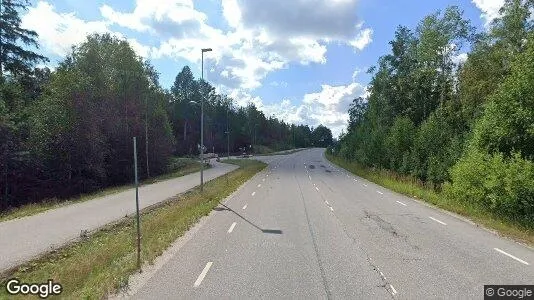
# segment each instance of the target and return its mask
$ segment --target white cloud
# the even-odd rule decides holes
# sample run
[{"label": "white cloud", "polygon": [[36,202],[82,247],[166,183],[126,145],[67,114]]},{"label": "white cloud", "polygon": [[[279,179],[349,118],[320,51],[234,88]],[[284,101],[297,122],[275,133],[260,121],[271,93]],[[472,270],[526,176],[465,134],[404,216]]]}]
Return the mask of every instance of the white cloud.
[{"label": "white cloud", "polygon": [[476,6],[476,7],[480,9],[482,13],[480,18],[484,19],[486,28],[491,22],[491,21],[500,16],[499,12],[500,8],[504,5],[504,0],[472,0],[472,1]]},{"label": "white cloud", "polygon": [[23,28],[27,28],[36,31],[39,36],[39,44],[52,53],[62,56],[66,55],[70,50],[73,45],[83,42],[88,34],[95,32],[100,33],[109,32],[106,22],[100,21],[91,21],[87,22],[80,19],[73,13],[64,13],[60,14],[55,11],[52,5],[43,1],[39,1],[35,7],[30,7],[27,13],[21,19]]},{"label": "white cloud", "polygon": [[351,40],[350,43],[353,47],[359,50],[363,50],[366,46],[372,42],[372,33],[373,33],[372,29],[368,28],[365,29],[359,32],[355,39]]},{"label": "white cloud", "polygon": [[[357,0],[327,0],[293,1],[277,0],[268,2],[252,0],[222,0],[221,4],[223,16],[230,28],[227,32],[208,25],[206,15],[195,8],[192,0],[137,0],[135,8],[130,12],[119,12],[106,5],[101,6],[100,10],[102,15],[108,22],[141,32],[147,32],[160,38],[161,42],[148,51],[138,47],[140,52],[149,53],[150,57],[156,59],[164,57],[187,60],[196,64],[200,61],[199,48],[210,47],[215,50],[204,58],[212,64],[214,71],[210,76],[213,83],[225,85],[229,88],[241,88],[250,90],[260,87],[264,78],[271,72],[285,68],[292,63],[305,65],[314,63],[325,64],[326,60],[327,44],[334,41],[362,50],[372,41],[372,29],[363,27],[363,23],[355,16]],[[336,16],[334,23],[331,16]]]},{"label": "white cloud", "polygon": [[329,127],[332,131],[334,136],[338,136],[345,129],[348,124],[348,108],[353,99],[360,96],[365,97],[367,94],[367,88],[359,83],[352,82],[351,84],[334,86],[325,84],[321,86],[321,90],[317,92],[305,94],[302,99],[302,103],[298,105],[294,105],[289,99],[285,99],[280,102],[271,104],[264,104],[261,98],[252,96],[248,93],[241,90],[233,90],[229,95],[235,100],[237,105],[244,106],[251,102],[267,116],[275,115],[278,118],[286,122],[298,124],[307,124],[311,126],[316,127],[321,124]]},{"label": "white cloud", "polygon": [[[117,32],[112,32],[108,27],[108,22],[102,21],[85,21],[77,17],[75,13],[60,13],[56,12],[54,6],[44,1],[39,1],[36,6],[29,8],[27,13],[21,17],[22,27],[33,30],[38,34],[39,43],[44,50],[56,55],[63,56],[67,55],[70,51],[72,47],[85,41],[87,35],[94,33],[109,33],[119,38],[124,38],[122,34]],[[146,57],[149,55],[149,48],[139,43],[136,39],[131,38],[127,40],[139,56]]]}]

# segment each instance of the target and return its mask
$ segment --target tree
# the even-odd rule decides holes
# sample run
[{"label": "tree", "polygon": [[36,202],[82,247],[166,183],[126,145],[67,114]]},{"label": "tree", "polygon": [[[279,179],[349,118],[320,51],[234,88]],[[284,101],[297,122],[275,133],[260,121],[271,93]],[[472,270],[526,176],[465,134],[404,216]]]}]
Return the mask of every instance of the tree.
[{"label": "tree", "polygon": [[27,74],[31,72],[31,68],[34,63],[41,61],[48,61],[47,58],[23,47],[19,44],[21,43],[26,46],[38,48],[39,46],[36,40],[38,34],[31,30],[24,29],[20,27],[21,23],[18,10],[25,9],[29,4],[29,0],[3,0],[0,6],[0,70],[3,74],[4,70],[15,76]]}]

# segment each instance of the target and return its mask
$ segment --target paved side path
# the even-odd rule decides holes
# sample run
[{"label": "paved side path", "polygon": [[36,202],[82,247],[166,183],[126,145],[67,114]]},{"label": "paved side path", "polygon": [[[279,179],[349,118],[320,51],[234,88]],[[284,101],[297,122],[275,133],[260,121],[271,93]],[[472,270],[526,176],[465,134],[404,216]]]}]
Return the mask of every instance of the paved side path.
[{"label": "paved side path", "polygon": [[[135,188],[126,191],[83,202],[65,206],[35,215],[3,222],[0,222],[0,271],[13,267],[49,250],[59,247],[80,236],[82,229],[91,231],[135,212]],[[162,201],[199,185],[199,172],[180,177],[140,187],[139,191],[140,207],[143,208]],[[205,170],[204,176],[206,182],[238,168],[234,165],[214,162],[212,169]]]}]

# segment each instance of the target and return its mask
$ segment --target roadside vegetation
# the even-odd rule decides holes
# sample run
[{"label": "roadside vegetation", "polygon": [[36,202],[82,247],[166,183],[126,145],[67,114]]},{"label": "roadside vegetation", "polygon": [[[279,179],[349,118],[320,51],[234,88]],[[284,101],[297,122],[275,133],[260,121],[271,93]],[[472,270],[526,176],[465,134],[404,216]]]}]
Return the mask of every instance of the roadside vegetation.
[{"label": "roadside vegetation", "polygon": [[391,52],[381,57],[376,66],[368,70],[372,75],[367,99],[355,99],[349,109],[349,125],[347,131],[329,151],[337,162],[401,192],[422,197],[428,201],[450,210],[469,216],[486,225],[530,242],[534,228],[534,21],[531,14],[534,10],[534,2],[522,0],[505,0],[499,15],[484,32],[477,32],[456,6],[427,16],[413,29],[399,25],[391,44]]},{"label": "roadside vegetation", "polygon": [[457,200],[446,193],[436,189],[431,185],[409,175],[400,175],[399,173],[385,169],[374,169],[366,167],[356,161],[350,161],[343,158],[326,153],[327,159],[333,163],[345,169],[354,174],[394,191],[416,199],[424,201],[443,209],[450,211],[467,218],[478,224],[495,231],[499,234],[534,247],[534,227],[527,222],[513,218],[502,217],[502,215],[493,213],[487,209],[476,206],[467,201],[462,202]]},{"label": "roadside vegetation", "polygon": [[[99,191],[60,200],[56,198],[46,199],[40,202],[26,204],[0,213],[0,222],[37,214],[45,211],[63,206],[86,201],[105,196],[121,192],[129,189],[134,188],[133,183],[125,185],[105,188]],[[192,173],[200,171],[200,162],[193,159],[185,158],[178,158],[174,157],[170,159],[169,166],[164,174],[146,179],[140,182],[140,186],[174,178],[183,176]],[[210,168],[210,166],[206,164],[205,168]]]},{"label": "roadside vegetation", "polygon": [[[4,287],[7,279],[15,277],[24,282],[45,282],[48,278],[62,284],[63,292],[60,297],[71,299],[101,299],[120,290],[127,287],[129,276],[137,272],[136,266],[135,225],[133,217],[129,217],[100,230],[85,239],[67,246],[59,250],[23,265],[14,270],[2,274],[0,281]],[[254,175],[266,167],[265,163],[253,160],[231,160],[225,161],[237,165],[241,168],[206,183],[202,193],[196,188],[186,193],[177,196],[159,205],[143,210],[141,218],[142,242],[141,258],[143,263],[151,263],[174,241],[181,236],[203,216],[207,215],[224,199]],[[0,299],[17,298],[7,294],[3,288],[0,292]]]}]

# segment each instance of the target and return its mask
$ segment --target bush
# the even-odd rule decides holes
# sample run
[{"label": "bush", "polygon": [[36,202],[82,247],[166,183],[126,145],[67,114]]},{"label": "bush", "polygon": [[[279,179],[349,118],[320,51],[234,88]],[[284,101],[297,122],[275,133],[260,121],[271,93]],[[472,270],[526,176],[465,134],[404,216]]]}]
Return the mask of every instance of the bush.
[{"label": "bush", "polygon": [[490,154],[481,150],[471,149],[451,170],[452,184],[447,184],[444,188],[445,196],[450,200],[491,212],[495,215],[533,225],[534,221],[534,162],[522,159],[520,153],[514,153],[510,158],[506,158],[501,154]]}]

